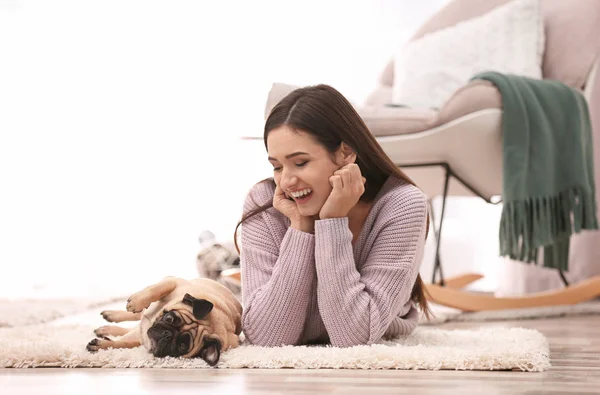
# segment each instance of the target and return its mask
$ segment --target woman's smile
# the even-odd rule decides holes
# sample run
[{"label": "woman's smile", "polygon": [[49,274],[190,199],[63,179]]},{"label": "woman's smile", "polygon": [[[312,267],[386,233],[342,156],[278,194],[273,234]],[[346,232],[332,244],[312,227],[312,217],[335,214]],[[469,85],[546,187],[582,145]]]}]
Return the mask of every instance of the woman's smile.
[{"label": "woman's smile", "polygon": [[312,190],[308,189],[301,191],[298,193],[292,193],[292,196],[295,202],[300,205],[306,204],[311,198],[313,194]]}]

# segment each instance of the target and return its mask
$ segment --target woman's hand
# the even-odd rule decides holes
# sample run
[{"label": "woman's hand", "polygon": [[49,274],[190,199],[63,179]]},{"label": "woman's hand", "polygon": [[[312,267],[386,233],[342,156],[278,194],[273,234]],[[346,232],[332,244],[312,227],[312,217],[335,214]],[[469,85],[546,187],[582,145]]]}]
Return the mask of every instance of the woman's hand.
[{"label": "woman's hand", "polygon": [[339,218],[347,216],[349,212],[358,202],[365,190],[364,185],[366,181],[361,172],[357,164],[353,163],[343,167],[335,172],[329,179],[330,183],[333,188],[327,200],[321,209],[319,216],[320,219]]},{"label": "woman's hand", "polygon": [[297,206],[294,200],[289,197],[278,185],[277,184],[273,199],[273,207],[290,219],[292,228],[309,233],[314,233],[314,224],[315,218],[303,216],[299,213]]}]

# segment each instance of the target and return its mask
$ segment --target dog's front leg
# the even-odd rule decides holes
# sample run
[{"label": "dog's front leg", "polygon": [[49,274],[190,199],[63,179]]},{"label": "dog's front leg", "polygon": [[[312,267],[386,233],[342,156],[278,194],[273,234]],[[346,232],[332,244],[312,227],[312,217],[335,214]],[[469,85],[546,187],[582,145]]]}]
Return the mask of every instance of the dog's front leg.
[{"label": "dog's front leg", "polygon": [[176,279],[173,277],[167,277],[156,284],[149,286],[143,290],[134,294],[128,299],[126,308],[128,312],[138,313],[149,307],[151,303],[159,300],[163,297],[171,293],[176,287]]},{"label": "dog's front leg", "polygon": [[131,331],[131,329],[113,325],[105,325],[107,326],[102,326],[94,330],[95,335],[98,337],[103,338],[107,336],[115,336],[119,337],[125,335]]},{"label": "dog's front leg", "polygon": [[141,320],[142,314],[140,313],[134,313],[126,311],[118,310],[105,310],[101,312],[102,317],[107,321],[117,323],[127,321],[137,321]]},{"label": "dog's front leg", "polygon": [[95,352],[101,349],[106,349],[135,348],[141,345],[141,340],[139,332],[139,328],[136,327],[130,331],[124,336],[117,340],[112,340],[105,338],[96,338],[92,340],[87,344],[86,349],[90,352]]}]

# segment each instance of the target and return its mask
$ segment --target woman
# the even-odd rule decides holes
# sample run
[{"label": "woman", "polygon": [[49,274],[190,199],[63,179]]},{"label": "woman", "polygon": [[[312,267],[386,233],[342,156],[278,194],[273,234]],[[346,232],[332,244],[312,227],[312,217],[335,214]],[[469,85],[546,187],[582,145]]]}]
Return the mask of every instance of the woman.
[{"label": "woman", "polygon": [[415,304],[428,315],[428,307],[423,284],[418,273],[428,229],[427,199],[424,195],[385,154],[351,104],[335,88],[325,85],[296,89],[275,106],[266,121],[264,138],[269,160],[273,166],[274,176],[255,185],[246,199],[242,221],[242,250],[241,254],[243,311],[242,325],[246,339],[255,345],[271,346],[325,343],[340,347],[371,344],[381,339],[409,333],[417,326],[419,314]]}]

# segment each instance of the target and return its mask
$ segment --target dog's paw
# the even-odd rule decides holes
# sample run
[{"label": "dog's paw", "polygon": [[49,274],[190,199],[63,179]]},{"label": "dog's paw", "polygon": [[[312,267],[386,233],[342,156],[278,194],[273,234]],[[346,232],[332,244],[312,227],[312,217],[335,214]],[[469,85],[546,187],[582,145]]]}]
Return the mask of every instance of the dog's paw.
[{"label": "dog's paw", "polygon": [[97,338],[92,340],[88,343],[86,347],[87,351],[91,352],[92,353],[96,352],[101,349],[105,349],[108,348],[108,342],[110,342],[110,340],[100,339]]},{"label": "dog's paw", "polygon": [[144,298],[142,293],[139,292],[132,295],[127,301],[126,310],[130,312],[137,313],[141,312],[145,309],[149,307],[150,303],[149,299]]},{"label": "dog's paw", "polygon": [[109,322],[120,322],[119,318],[122,312],[115,310],[105,310],[100,313],[105,320]]},{"label": "dog's paw", "polygon": [[107,336],[111,335],[110,327],[108,326],[103,326],[94,330],[94,334],[100,338],[107,340],[110,340]]}]

